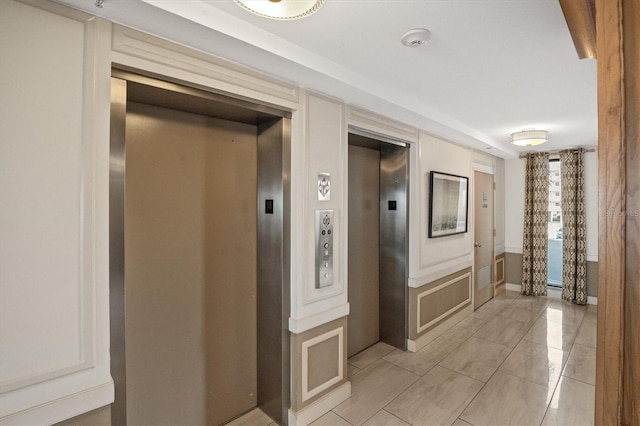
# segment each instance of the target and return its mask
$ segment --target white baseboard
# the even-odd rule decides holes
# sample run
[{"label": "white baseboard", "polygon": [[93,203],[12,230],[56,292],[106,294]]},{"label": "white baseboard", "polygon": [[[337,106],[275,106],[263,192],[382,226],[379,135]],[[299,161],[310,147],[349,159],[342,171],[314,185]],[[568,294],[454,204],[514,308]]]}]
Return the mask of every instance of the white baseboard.
[{"label": "white baseboard", "polygon": [[408,339],[407,344],[407,349],[412,352],[416,352],[437,338],[460,321],[473,313],[473,305],[470,305],[446,320],[415,340]]},{"label": "white baseboard", "polygon": [[[560,289],[548,288],[547,292],[547,296],[560,299],[562,293]],[[506,289],[508,290],[520,292],[521,290],[521,285],[517,284],[510,283],[506,283]],[[587,304],[597,305],[597,297],[589,296],[587,298]]]},{"label": "white baseboard", "polygon": [[351,396],[351,383],[348,381],[337,388],[311,404],[299,411],[295,412],[290,409],[288,412],[288,422],[289,426],[305,426],[316,420],[347,399]]},{"label": "white baseboard", "polygon": [[28,409],[15,414],[0,418],[0,425],[26,425],[47,424],[56,423],[85,413],[112,403],[114,400],[114,384],[112,380],[101,385]]}]

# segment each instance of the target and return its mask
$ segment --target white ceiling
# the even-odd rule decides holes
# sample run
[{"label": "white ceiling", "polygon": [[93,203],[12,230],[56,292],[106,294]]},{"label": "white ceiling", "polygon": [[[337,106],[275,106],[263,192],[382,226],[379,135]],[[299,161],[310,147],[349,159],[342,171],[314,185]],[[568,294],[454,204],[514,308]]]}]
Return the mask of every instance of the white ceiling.
[{"label": "white ceiling", "polygon": [[[510,133],[527,128],[549,130],[550,141],[537,150],[597,145],[596,63],[593,59],[579,60],[557,0],[328,0],[322,9],[306,19],[288,22],[267,20],[245,11],[229,0],[105,0],[104,8],[96,8],[93,0],[57,0],[120,23],[165,37],[226,58],[418,127],[447,139],[507,158],[532,149],[516,148],[509,144]],[[431,42],[418,48],[407,48],[399,42],[404,31],[417,27],[428,28],[432,34]]]}]

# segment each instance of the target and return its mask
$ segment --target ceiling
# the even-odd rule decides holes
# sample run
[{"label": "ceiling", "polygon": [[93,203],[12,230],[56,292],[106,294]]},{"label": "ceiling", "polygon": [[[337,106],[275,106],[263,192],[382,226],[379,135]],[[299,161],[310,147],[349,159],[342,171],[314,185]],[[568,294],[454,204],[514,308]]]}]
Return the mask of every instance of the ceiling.
[{"label": "ceiling", "polygon": [[[506,158],[511,158],[532,148],[517,148],[509,143],[510,133],[528,128],[548,130],[550,141],[536,150],[548,150],[597,144],[596,62],[590,59],[579,60],[557,0],[328,0],[322,9],[305,19],[285,22],[264,19],[245,11],[230,0],[104,0],[103,8],[97,8],[92,0],[56,0],[120,23],[158,35],[231,60],[420,128],[443,138]],[[418,27],[430,29],[432,36],[428,43],[418,48],[407,48],[399,40],[407,30]]]}]

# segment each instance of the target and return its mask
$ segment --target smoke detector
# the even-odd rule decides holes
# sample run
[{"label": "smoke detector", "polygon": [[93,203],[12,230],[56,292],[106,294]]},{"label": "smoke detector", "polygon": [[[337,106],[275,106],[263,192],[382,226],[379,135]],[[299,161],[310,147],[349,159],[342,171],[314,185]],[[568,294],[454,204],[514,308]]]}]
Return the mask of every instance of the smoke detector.
[{"label": "smoke detector", "polygon": [[416,28],[408,31],[402,36],[401,41],[403,45],[414,48],[420,46],[424,44],[429,40],[431,36],[431,32],[424,28]]}]

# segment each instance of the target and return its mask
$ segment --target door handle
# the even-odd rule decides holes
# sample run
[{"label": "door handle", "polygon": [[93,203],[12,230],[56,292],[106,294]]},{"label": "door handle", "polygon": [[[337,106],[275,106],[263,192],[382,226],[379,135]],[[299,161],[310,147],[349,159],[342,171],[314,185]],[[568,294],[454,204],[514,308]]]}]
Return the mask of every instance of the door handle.
[{"label": "door handle", "polygon": [[476,248],[482,247],[482,244],[477,242],[475,242],[474,245],[474,247],[478,247]]}]

